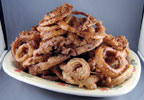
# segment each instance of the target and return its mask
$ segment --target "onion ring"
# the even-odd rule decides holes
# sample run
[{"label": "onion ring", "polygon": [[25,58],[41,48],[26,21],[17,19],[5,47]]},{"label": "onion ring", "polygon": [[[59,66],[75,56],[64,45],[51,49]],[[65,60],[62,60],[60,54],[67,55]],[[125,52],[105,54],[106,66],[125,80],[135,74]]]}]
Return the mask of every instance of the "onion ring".
[{"label": "onion ring", "polygon": [[59,21],[58,24],[61,29],[71,32],[76,32],[76,29],[69,25],[65,22],[63,21]]},{"label": "onion ring", "polygon": [[[83,23],[83,21],[84,17],[83,19],[81,18],[77,19],[76,21],[76,18],[76,17],[71,18],[74,19],[75,19],[75,21],[73,21],[74,25],[74,27],[73,27],[69,25],[64,21],[59,21],[58,24],[62,29],[67,30],[71,32],[79,32],[85,30],[89,27],[91,27],[96,24],[96,19],[88,14],[83,12],[73,11],[72,14],[76,14],[79,15],[79,14],[83,15],[87,17]],[[80,24],[75,24],[77,23],[78,23]]]},{"label": "onion ring", "polygon": [[[104,26],[103,26],[101,21],[97,21],[96,24],[96,30],[95,28],[96,31],[95,32],[87,31],[77,32],[77,35],[84,37],[88,42],[89,40],[90,39],[102,39],[106,36],[105,32],[106,30]],[[89,30],[89,29],[88,28],[88,30]]]},{"label": "onion ring", "polygon": [[45,58],[41,56],[38,56],[34,57],[28,58],[22,63],[23,67],[25,67],[29,66],[34,65],[43,61],[44,59]]},{"label": "onion ring", "polygon": [[22,45],[26,43],[27,43],[31,42],[25,37],[17,37],[15,41],[11,44],[11,51],[14,58],[15,58],[16,53],[18,48]]},{"label": "onion ring", "polygon": [[[24,44],[20,46],[17,50],[15,57],[16,61],[21,62],[22,62],[27,59],[27,58],[32,56],[33,52],[33,48],[27,43],[28,44]],[[27,49],[29,50],[26,50]]]},{"label": "onion ring", "polygon": [[54,37],[66,34],[66,31],[60,29],[60,30],[55,31],[57,30],[46,32],[41,32],[41,36],[43,40],[48,40]]},{"label": "onion ring", "polygon": [[[96,25],[97,27],[96,28],[96,32],[92,33],[91,30],[90,32],[86,31],[77,31],[77,29],[69,25],[63,21],[59,21],[58,24],[61,29],[74,33],[75,33],[79,36],[81,36],[88,40],[91,39],[102,39],[106,36],[105,31],[106,30],[104,26],[103,26],[101,21],[97,21]],[[91,29],[87,29],[89,30]]]},{"label": "onion ring", "polygon": [[44,26],[53,24],[58,21],[61,20],[71,14],[71,11],[73,8],[74,7],[68,4],[64,3],[64,4],[58,7],[54,10],[48,13],[43,17],[45,18],[41,20],[39,24],[40,26]]},{"label": "onion ring", "polygon": [[113,79],[112,79],[110,83],[105,83],[108,85],[106,86],[112,87],[116,86],[124,82],[124,81],[130,77],[133,71],[133,67],[131,65],[127,65],[127,67],[125,71],[119,76]]},{"label": "onion ring", "polygon": [[[39,42],[41,41],[39,32],[35,31],[22,31],[19,35],[20,40],[19,38],[20,41],[19,42],[25,41],[23,42],[27,43],[30,43],[32,45],[34,49],[37,49],[39,46]],[[17,41],[17,40],[16,39],[16,41]]]},{"label": "onion ring", "polygon": [[[96,66],[101,72],[103,74],[108,77],[114,78],[121,74],[122,72],[125,68],[128,63],[125,57],[122,56],[121,53],[109,47],[105,46],[100,46],[100,47],[96,49],[95,54],[95,56],[93,60],[95,60],[96,64]],[[107,63],[104,58],[108,52],[114,55],[115,55],[116,59],[117,57],[118,63],[118,68],[112,68],[112,66]]]},{"label": "onion ring", "polygon": [[79,29],[77,30],[82,30],[82,31],[86,29],[88,28],[86,27],[90,27],[94,25],[95,25],[96,21],[96,19],[90,15],[86,13],[77,11],[72,11],[72,14],[80,15],[79,14],[83,15],[87,17],[85,22],[77,28]]},{"label": "onion ring", "polygon": [[70,57],[69,55],[60,55],[56,56],[53,56],[49,58],[48,59],[46,62],[41,62],[33,66],[33,70],[36,72],[40,72],[46,70],[47,70],[56,65],[61,63]]},{"label": "onion ring", "polygon": [[21,32],[20,32],[19,36],[27,39],[28,40],[33,40],[40,36],[40,34],[36,31],[23,31]]},{"label": "onion ring", "polygon": [[15,41],[11,44],[11,51],[14,58],[15,58],[16,51],[19,46],[20,46],[20,42],[23,43],[21,42],[22,40],[22,39],[18,37],[17,37]]},{"label": "onion ring", "polygon": [[54,30],[59,29],[59,26],[58,25],[55,25],[51,26],[38,26],[37,29],[38,31],[43,32],[53,31]]},{"label": "onion ring", "polygon": [[90,67],[89,65],[84,59],[80,58],[74,58],[72,59],[64,66],[60,68],[64,71],[62,72],[64,80],[68,83],[79,85],[79,87],[83,87],[82,81],[84,81],[89,77],[90,73]]},{"label": "onion ring", "polygon": [[113,47],[113,48],[118,50],[122,50],[128,47],[129,45],[127,40],[125,36],[121,36],[115,37],[110,34],[111,35],[107,35],[104,39],[104,43]]}]

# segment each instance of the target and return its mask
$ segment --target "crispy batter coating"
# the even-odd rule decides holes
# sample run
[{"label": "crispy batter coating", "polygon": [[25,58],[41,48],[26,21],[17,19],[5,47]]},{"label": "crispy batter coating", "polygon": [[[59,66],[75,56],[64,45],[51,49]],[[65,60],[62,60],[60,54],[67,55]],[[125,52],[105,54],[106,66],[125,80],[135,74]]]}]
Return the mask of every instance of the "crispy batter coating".
[{"label": "crispy batter coating", "polygon": [[66,17],[70,15],[73,8],[74,7],[68,4],[64,3],[64,4],[58,7],[52,11],[47,13],[44,17],[40,22],[40,24],[39,22],[40,26],[44,26],[49,25],[56,23],[56,22],[61,20]]},{"label": "crispy batter coating", "polygon": [[121,52],[115,50],[110,47],[104,46],[100,46],[100,47],[96,49],[95,53],[95,57],[92,59],[95,60],[96,64],[96,66],[95,64],[96,68],[100,70],[101,72],[102,73],[107,77],[115,78],[116,77],[122,73],[125,68],[125,67],[128,63],[126,59],[121,53]]}]

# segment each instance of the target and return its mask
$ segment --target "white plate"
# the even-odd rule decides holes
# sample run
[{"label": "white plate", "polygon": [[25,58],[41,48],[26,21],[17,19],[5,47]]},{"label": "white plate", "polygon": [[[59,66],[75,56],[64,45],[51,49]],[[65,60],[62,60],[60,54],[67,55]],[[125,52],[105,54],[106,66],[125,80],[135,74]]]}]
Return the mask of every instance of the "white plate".
[{"label": "white plate", "polygon": [[139,80],[141,71],[141,68],[140,61],[136,54],[132,51],[131,51],[129,56],[128,59],[132,65],[133,65],[134,69],[132,76],[122,84],[116,87],[112,88],[101,88],[99,87],[95,90],[90,90],[83,88],[79,88],[76,86],[74,86],[66,84],[53,81],[51,81],[34,76],[24,72],[17,68],[17,67],[14,63],[13,56],[12,58],[11,52],[8,53],[4,59],[3,64],[3,68],[6,73],[12,77],[23,82],[36,86],[42,88],[58,92],[63,93],[82,96],[100,97],[104,97],[117,96],[125,94],[129,92],[133,89],[134,89]]}]

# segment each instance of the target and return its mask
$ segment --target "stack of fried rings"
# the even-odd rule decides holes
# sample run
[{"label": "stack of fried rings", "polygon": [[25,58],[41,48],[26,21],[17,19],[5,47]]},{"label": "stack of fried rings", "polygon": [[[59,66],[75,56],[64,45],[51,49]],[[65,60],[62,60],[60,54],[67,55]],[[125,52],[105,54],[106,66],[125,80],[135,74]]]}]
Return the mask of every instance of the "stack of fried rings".
[{"label": "stack of fried rings", "polygon": [[[47,13],[44,17],[40,22],[39,25],[32,27],[32,30],[26,31],[22,31],[16,39],[11,46],[11,51],[15,61],[19,63],[23,68],[23,70],[29,73],[49,80],[65,82],[69,84],[77,85],[80,87],[85,87],[88,89],[95,89],[99,86],[104,86],[113,87],[118,85],[122,83],[131,76],[133,68],[126,59],[129,53],[129,45],[127,39],[123,36],[114,37],[114,36],[105,33],[106,30],[101,21],[97,21],[94,17],[86,13],[77,11],[72,11],[73,6],[65,3],[52,11]],[[78,17],[75,15],[81,15],[85,17]]]}]

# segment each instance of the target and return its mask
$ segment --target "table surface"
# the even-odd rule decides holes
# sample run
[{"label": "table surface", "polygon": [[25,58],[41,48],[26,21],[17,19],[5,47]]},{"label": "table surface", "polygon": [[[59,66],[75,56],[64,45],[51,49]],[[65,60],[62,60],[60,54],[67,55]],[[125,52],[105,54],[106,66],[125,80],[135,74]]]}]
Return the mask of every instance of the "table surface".
[{"label": "table surface", "polygon": [[[59,5],[64,3],[65,2],[66,2],[75,6],[74,10],[84,11],[90,14],[98,19],[103,21],[103,23],[107,29],[107,31],[105,32],[115,35],[115,36],[120,35],[125,35],[128,39],[130,44],[130,48],[136,52],[137,50],[139,36],[140,32],[141,20],[142,16],[143,4],[144,0],[2,0],[2,5],[4,14],[6,29],[7,41],[9,49],[10,49],[10,43],[13,41],[20,31],[30,29],[30,27],[38,23],[45,13],[53,9]],[[3,70],[0,70],[0,100],[54,100],[67,100],[67,99],[71,100],[76,99],[76,100],[80,99],[87,100],[87,99],[92,100],[92,99],[99,100],[128,100],[126,99],[135,100],[143,100],[144,96],[144,78],[142,77],[141,77],[139,82],[135,88],[129,93],[128,94],[116,97],[102,98],[97,98],[83,97],[70,95],[59,93],[58,93],[43,89],[33,86],[27,84],[19,81],[7,75]],[[141,76],[144,76],[143,65],[144,67],[144,65],[141,60],[142,68]]]}]

